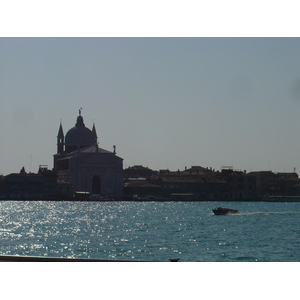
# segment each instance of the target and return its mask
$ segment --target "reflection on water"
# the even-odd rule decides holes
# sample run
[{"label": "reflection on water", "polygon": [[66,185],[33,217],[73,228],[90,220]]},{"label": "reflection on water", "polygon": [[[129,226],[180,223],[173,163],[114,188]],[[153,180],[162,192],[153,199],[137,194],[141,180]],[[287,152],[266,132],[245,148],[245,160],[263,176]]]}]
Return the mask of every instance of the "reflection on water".
[{"label": "reflection on water", "polygon": [[[67,202],[35,201],[0,201],[0,253],[4,255],[18,255],[85,258],[163,261],[167,261],[171,258],[178,258],[182,261],[300,261],[300,227],[299,223],[300,203],[289,203],[237,202],[229,204],[241,212],[230,216],[215,216],[211,210],[217,204],[208,202]],[[221,201],[218,206],[226,206]]]}]

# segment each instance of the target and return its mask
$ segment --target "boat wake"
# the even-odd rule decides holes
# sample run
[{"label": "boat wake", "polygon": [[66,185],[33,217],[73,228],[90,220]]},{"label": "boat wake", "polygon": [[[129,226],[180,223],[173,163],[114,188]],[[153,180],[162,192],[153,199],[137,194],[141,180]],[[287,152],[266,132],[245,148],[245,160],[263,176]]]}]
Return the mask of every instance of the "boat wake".
[{"label": "boat wake", "polygon": [[264,215],[279,214],[300,214],[300,212],[253,212],[249,213],[238,213],[234,215]]}]

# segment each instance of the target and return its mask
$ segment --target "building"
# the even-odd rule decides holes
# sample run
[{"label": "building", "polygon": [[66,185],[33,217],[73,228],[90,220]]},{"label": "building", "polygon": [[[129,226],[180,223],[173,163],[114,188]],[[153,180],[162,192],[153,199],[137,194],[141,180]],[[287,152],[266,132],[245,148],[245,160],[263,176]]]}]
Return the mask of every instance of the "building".
[{"label": "building", "polygon": [[164,191],[164,197],[169,198],[173,200],[197,200],[201,201],[218,200],[222,201],[228,199],[228,184],[223,180],[218,178],[215,174],[208,172],[201,174],[202,173],[189,174],[184,171],[182,172],[179,171],[175,172],[169,172],[165,174],[160,173],[152,178],[154,182],[162,187]]},{"label": "building", "polygon": [[141,198],[145,198],[154,199],[162,198],[163,196],[163,190],[161,186],[150,183],[145,179],[142,179],[138,180],[130,180],[125,183],[124,184],[124,196],[126,200],[133,200]]},{"label": "building", "polygon": [[12,173],[4,177],[5,183],[5,198],[12,199],[38,199],[43,198],[44,188],[43,190],[44,185],[43,178],[41,175],[33,173],[26,173],[24,166],[19,173]]},{"label": "building", "polygon": [[142,165],[134,165],[133,167],[129,167],[125,169],[124,170],[124,180],[127,180],[131,178],[146,178],[151,176],[155,174],[156,172],[152,170],[147,167],[143,167]]},{"label": "building", "polygon": [[80,109],[75,126],[64,135],[62,125],[60,123],[57,139],[57,152],[54,156],[54,170],[57,174],[57,180],[59,184],[70,184],[71,189],[70,193],[81,192],[86,192],[107,197],[119,197],[123,195],[123,159],[116,155],[116,146],[113,147],[113,152],[108,151],[98,147],[98,139],[95,126],[91,130],[85,126]]},{"label": "building", "polygon": [[229,199],[227,200],[231,200],[252,201],[257,200],[256,181],[256,180],[255,176],[248,173],[236,170],[234,170],[230,168],[223,168],[221,174],[222,178],[229,184]]},{"label": "building", "polygon": [[1,190],[1,194],[0,198],[9,199],[56,199],[60,195],[57,189],[56,174],[53,170],[48,170],[48,166],[44,165],[40,165],[38,173],[26,173],[24,166],[19,173],[13,173],[6,175],[3,179],[3,185]]},{"label": "building", "polygon": [[124,193],[127,198],[138,198],[148,196],[145,198],[157,198],[173,200],[190,200],[197,201],[220,200],[227,200],[229,196],[229,186],[225,180],[219,176],[219,174],[210,169],[199,166],[193,166],[189,169],[173,171],[167,170],[169,169],[156,171],[140,166],[135,166],[124,170],[124,174],[127,174],[124,179]]},{"label": "building", "polygon": [[270,171],[259,171],[253,172],[248,173],[256,178],[257,192],[258,198],[262,198],[270,196],[300,196],[300,191],[299,187],[300,183],[300,180],[297,173],[274,173]]}]

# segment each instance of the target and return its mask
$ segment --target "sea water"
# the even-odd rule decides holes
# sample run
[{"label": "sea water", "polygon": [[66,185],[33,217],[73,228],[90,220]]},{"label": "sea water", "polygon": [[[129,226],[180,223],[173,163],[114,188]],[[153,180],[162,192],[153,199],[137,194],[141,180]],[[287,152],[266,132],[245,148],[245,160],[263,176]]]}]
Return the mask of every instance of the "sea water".
[{"label": "sea water", "polygon": [[[300,262],[300,202],[279,203],[269,202],[79,202],[57,201],[0,201],[0,255],[46,256],[53,257],[87,258],[119,260],[166,261],[170,259],[178,259],[184,262]],[[221,206],[240,210],[238,214],[231,215],[217,216],[212,213],[212,208]]]}]

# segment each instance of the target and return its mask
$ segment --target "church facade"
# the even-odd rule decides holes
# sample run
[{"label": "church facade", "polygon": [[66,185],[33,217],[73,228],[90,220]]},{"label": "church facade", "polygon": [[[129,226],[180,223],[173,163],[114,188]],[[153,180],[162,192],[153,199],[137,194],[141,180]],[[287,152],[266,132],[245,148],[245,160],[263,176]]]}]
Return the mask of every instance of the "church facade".
[{"label": "church facade", "polygon": [[69,185],[72,193],[79,192],[85,192],[106,197],[121,197],[123,194],[123,159],[117,156],[115,145],[113,152],[108,151],[103,149],[98,146],[98,138],[94,124],[92,130],[85,126],[82,115],[80,109],[75,126],[64,135],[62,125],[60,125],[57,137],[57,152],[54,156],[54,170],[57,174],[58,182],[63,185],[64,183]]}]

